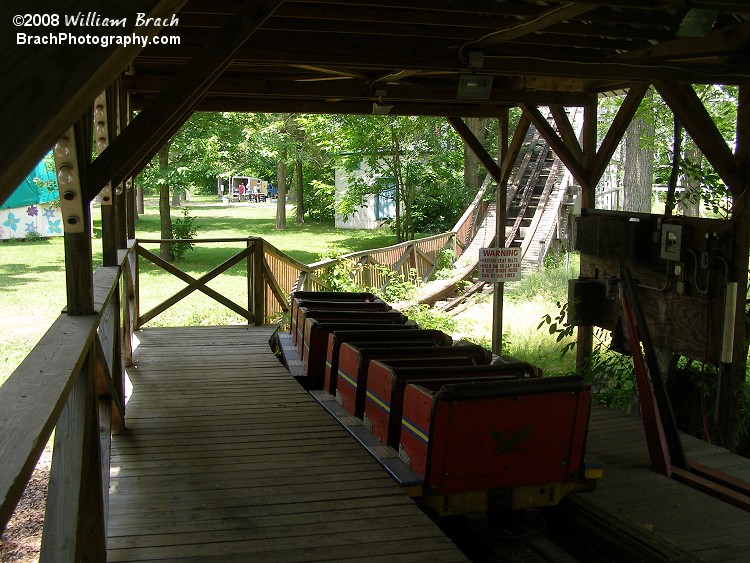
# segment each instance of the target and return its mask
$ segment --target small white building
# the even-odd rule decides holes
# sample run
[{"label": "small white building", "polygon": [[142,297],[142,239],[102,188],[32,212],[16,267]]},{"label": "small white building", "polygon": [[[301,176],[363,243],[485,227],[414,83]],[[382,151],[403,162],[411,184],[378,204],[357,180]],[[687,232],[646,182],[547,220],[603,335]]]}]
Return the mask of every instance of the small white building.
[{"label": "small white building", "polygon": [[335,214],[335,227],[346,229],[375,229],[381,227],[390,219],[395,218],[395,183],[388,189],[383,190],[379,193],[367,195],[363,205],[355,210],[352,214],[345,218],[338,210],[338,205],[350,184],[352,177],[363,178],[365,182],[371,185],[383,176],[379,174],[374,174],[365,162],[361,162],[359,166],[355,171],[350,173],[341,167],[337,167],[335,174],[335,206],[337,210]]}]

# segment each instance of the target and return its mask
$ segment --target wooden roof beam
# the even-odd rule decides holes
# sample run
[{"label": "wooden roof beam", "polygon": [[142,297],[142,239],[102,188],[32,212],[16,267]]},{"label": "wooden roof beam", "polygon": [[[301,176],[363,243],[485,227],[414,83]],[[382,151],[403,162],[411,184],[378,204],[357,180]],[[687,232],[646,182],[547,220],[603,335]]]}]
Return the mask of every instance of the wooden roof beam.
[{"label": "wooden roof beam", "polygon": [[[4,124],[4,133],[0,138],[0,201],[4,201],[57,140],[86,110],[98,94],[114,81],[123,68],[143,49],[140,45],[101,47],[97,45],[85,46],[53,45],[16,45],[16,33],[4,33],[0,47],[3,54],[2,75],[7,78],[0,83],[0,107],[13,121]],[[185,0],[134,0],[126,4],[109,3],[107,7],[107,16],[114,18],[124,17],[131,26],[117,31],[124,35],[135,31],[133,13],[144,12],[150,17],[166,19],[179,11]],[[35,13],[57,13],[61,10],[59,0],[39,0],[34,3]],[[101,10],[101,0],[77,0],[76,10],[83,12]],[[159,33],[160,27],[137,27],[138,34],[151,37]],[[45,69],[43,82],[38,77],[39,69]]]},{"label": "wooden roof beam", "polygon": [[656,81],[655,87],[664,100],[701,150],[733,194],[738,195],[744,192],[746,187],[743,179],[745,175],[739,170],[737,160],[694,90],[690,85],[679,84],[672,82]]},{"label": "wooden roof beam", "polygon": [[578,160],[582,162],[582,150],[579,142],[566,111],[565,108],[559,107],[549,107],[550,111],[554,118],[559,132],[562,139],[575,155]]},{"label": "wooden roof beam", "polygon": [[212,38],[200,52],[165,89],[161,91],[155,100],[141,111],[137,116],[92,164],[89,170],[89,190],[86,196],[90,199],[111,179],[125,177],[140,163],[149,152],[156,150],[166,142],[175,121],[187,118],[204,93],[229,65],[234,54],[274,11],[284,0],[256,0],[247,2],[241,11],[231,18],[223,29]]},{"label": "wooden roof beam", "polygon": [[539,14],[513,24],[506,28],[488,34],[476,41],[471,42],[463,46],[462,50],[466,47],[480,48],[501,44],[539,31],[555,24],[574,18],[595,8],[596,6],[585,4],[577,4],[566,3],[548,9]]},{"label": "wooden roof beam", "polygon": [[591,184],[597,185],[624,135],[649,87],[648,83],[639,83],[631,86],[626,96],[608,130],[602,143],[591,164],[589,175]]},{"label": "wooden roof beam", "polygon": [[466,124],[461,117],[450,116],[446,118],[458,134],[477,157],[482,164],[498,185],[503,185],[501,168],[492,156],[488,152]]},{"label": "wooden roof beam", "polygon": [[566,144],[562,138],[556,133],[548,121],[541,113],[537,107],[522,103],[521,107],[524,113],[542,135],[579,183],[586,185],[588,184],[588,179],[577,152]]}]

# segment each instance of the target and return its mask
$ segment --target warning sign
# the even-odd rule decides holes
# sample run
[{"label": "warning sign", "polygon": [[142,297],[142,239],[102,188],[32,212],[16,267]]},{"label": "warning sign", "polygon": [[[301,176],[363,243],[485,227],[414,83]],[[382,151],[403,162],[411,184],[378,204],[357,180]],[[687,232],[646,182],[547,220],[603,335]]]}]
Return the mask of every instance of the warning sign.
[{"label": "warning sign", "polygon": [[479,252],[478,277],[480,281],[504,282],[511,281],[516,281],[521,279],[521,255],[520,248],[481,248]]}]

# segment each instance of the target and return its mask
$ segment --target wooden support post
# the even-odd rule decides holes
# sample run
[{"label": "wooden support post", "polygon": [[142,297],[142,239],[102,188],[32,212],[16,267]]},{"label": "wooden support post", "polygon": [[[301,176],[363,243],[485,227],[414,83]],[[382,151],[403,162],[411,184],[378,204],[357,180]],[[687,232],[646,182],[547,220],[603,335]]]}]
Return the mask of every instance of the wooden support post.
[{"label": "wooden support post", "polygon": [[[503,317],[504,295],[504,283],[494,282],[493,301],[492,353],[498,355],[502,355],[503,343]],[[505,231],[507,200],[507,178],[500,177],[502,181],[496,187],[496,224],[495,247],[505,247]],[[507,107],[501,109],[499,120],[498,153],[498,162],[502,164],[508,151],[509,137],[509,111]]]},{"label": "wooden support post", "polygon": [[134,260],[133,277],[133,312],[134,310],[133,319],[133,331],[140,329],[141,325],[140,304],[140,294],[139,271],[140,255],[138,252],[134,252],[134,256],[130,259]]},{"label": "wooden support post", "polygon": [[40,562],[77,561],[106,561],[106,545],[102,491],[102,477],[101,454],[99,441],[98,404],[94,399],[94,360],[93,351],[84,363],[57,423],[45,516],[40,558]]},{"label": "wooden support post", "polygon": [[[76,223],[80,228],[78,232],[70,232],[66,229],[64,236],[65,261],[67,300],[67,314],[72,315],[86,315],[94,313],[93,273],[91,220],[90,207],[87,200],[83,200],[80,209],[80,217],[76,217]],[[86,190],[86,172],[90,162],[92,131],[91,127],[92,121],[91,113],[87,112],[74,126],[74,141],[76,152],[76,166],[72,173],[78,174],[82,195]],[[72,221],[72,217],[63,217],[66,222]]]},{"label": "wooden support post", "polygon": [[735,450],[743,388],[746,383],[747,345],[748,329],[745,312],[747,296],[748,270],[748,250],[750,246],[750,229],[747,190],[750,185],[750,84],[745,83],[740,86],[737,120],[737,139],[734,156],[739,183],[734,185],[727,183],[733,195],[732,202],[732,221],[734,225],[734,253],[730,280],[737,282],[732,341],[727,343],[731,348],[731,357],[725,353],[720,368],[716,404],[715,422],[719,433],[718,439],[719,445]]},{"label": "wooden support post", "polygon": [[265,292],[263,265],[264,256],[263,245],[263,240],[259,238],[255,238],[253,244],[253,307],[252,311],[255,325],[260,326],[264,324],[265,306],[264,300]]},{"label": "wooden support post", "polygon": [[[253,239],[248,238],[246,243],[247,251],[246,259],[247,277],[247,309],[249,312],[253,312],[254,292],[253,294],[254,280],[254,244]],[[248,325],[251,325],[251,319],[248,317]]]},{"label": "wooden support post", "polygon": [[[592,102],[584,107],[584,121],[582,135],[582,156],[583,182],[580,182],[581,192],[581,208],[595,208],[595,194],[596,182],[591,180],[592,169],[596,161],[597,111],[597,102],[595,97]],[[577,330],[576,357],[576,369],[579,373],[583,372],[593,350],[593,326],[579,326]]]},{"label": "wooden support post", "polygon": [[[96,154],[101,154],[112,140],[117,136],[117,121],[119,110],[116,98],[116,89],[110,85],[105,91],[97,97],[94,103],[94,130],[96,138],[95,145]],[[116,266],[118,262],[117,252],[118,248],[118,228],[116,204],[114,195],[115,187],[110,181],[99,194],[101,206],[102,234],[103,266]]]}]

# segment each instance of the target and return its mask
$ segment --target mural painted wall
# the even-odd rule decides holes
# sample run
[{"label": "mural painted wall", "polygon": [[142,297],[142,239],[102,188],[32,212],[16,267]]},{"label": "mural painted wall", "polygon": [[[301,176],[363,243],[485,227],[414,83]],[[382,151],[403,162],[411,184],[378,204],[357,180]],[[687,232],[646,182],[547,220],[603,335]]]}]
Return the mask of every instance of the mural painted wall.
[{"label": "mural painted wall", "polygon": [[0,240],[21,239],[31,236],[51,237],[63,235],[61,210],[57,204],[58,194],[56,179],[52,170],[43,160],[34,169],[7,200],[0,205]]}]

